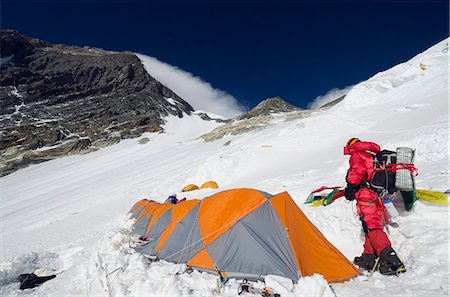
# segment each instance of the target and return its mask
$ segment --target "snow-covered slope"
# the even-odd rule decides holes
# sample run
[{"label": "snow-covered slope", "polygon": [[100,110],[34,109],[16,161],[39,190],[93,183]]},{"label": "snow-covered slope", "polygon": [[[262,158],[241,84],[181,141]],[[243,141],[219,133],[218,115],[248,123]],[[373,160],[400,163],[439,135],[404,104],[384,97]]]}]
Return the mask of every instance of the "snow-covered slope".
[{"label": "snow-covered slope", "polygon": [[[332,243],[350,259],[361,253],[363,241],[360,224],[354,213],[354,205],[342,199],[327,207],[310,208],[302,204],[311,190],[322,185],[343,185],[348,161],[342,151],[346,139],[354,137],[377,142],[384,148],[394,149],[400,146],[409,146],[417,149],[416,164],[420,171],[416,187],[424,189],[445,190],[449,188],[448,139],[449,134],[448,87],[448,40],[444,40],[423,53],[354,87],[342,103],[304,119],[283,122],[281,117],[266,129],[238,136],[229,136],[213,142],[205,143],[197,137],[217,127],[219,123],[202,121],[198,116],[167,119],[166,134],[146,134],[150,141],[144,145],[132,139],[87,155],[71,156],[26,168],[0,179],[1,254],[0,263],[0,294],[7,296],[27,295],[34,296],[207,296],[215,295],[216,277],[204,273],[176,274],[183,269],[182,265],[161,262],[151,263],[128,247],[129,222],[124,216],[134,202],[145,197],[159,201],[190,183],[200,184],[211,179],[217,181],[221,190],[238,187],[251,187],[274,193],[288,191],[302,209]],[[370,278],[360,277],[346,283],[332,285],[337,296],[443,296],[448,294],[448,251],[449,245],[448,207],[433,205],[418,201],[412,213],[398,218],[399,228],[389,230],[393,245],[407,266],[408,272],[398,277],[386,277],[376,273]],[[279,290],[282,295],[319,296],[333,294],[319,275],[303,279],[289,292],[285,281],[272,277],[268,283]],[[20,292],[14,278],[20,273],[30,272],[40,266],[63,272],[57,278],[31,291]],[[209,189],[187,193],[186,198],[205,198],[218,191]],[[231,281],[220,296],[236,296],[237,282]]]}]

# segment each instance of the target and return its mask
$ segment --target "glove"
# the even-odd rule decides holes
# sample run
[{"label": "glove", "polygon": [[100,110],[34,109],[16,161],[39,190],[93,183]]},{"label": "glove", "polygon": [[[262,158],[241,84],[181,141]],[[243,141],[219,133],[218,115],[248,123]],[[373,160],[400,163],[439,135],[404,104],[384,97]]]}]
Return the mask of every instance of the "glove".
[{"label": "glove", "polygon": [[353,189],[351,188],[346,187],[345,190],[345,194],[344,192],[345,198],[349,201],[353,201],[355,198],[355,193]]},{"label": "glove", "polygon": [[346,199],[349,201],[353,201],[356,197],[355,198],[355,193],[359,190],[360,186],[359,185],[351,184],[349,183],[345,189],[345,190],[344,194]]}]

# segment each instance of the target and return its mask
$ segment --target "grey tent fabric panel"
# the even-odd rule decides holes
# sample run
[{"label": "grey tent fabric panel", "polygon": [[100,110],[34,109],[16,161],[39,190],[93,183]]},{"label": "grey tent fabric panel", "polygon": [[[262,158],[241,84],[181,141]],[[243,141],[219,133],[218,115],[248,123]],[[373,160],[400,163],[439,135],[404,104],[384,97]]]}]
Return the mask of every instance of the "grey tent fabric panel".
[{"label": "grey tent fabric panel", "polygon": [[198,203],[177,225],[169,237],[167,241],[158,253],[158,258],[177,263],[186,263],[202,249],[204,248],[203,242],[201,239],[200,231],[198,221],[198,214],[200,203]]},{"label": "grey tent fabric panel", "polygon": [[153,214],[148,218],[146,218],[146,213],[140,220],[135,223],[132,233],[134,234],[138,234],[143,235],[146,230],[149,223],[153,216]]},{"label": "grey tent fabric panel", "polygon": [[150,255],[154,255],[158,240],[159,241],[160,236],[170,223],[172,221],[171,217],[172,211],[172,209],[169,209],[161,215],[161,216],[152,227],[149,231],[147,235],[145,236],[149,241],[142,250],[143,253]]},{"label": "grey tent fabric panel", "polygon": [[239,221],[222,235],[209,245],[206,249],[219,271],[232,272],[236,272],[258,276],[270,274],[282,276],[297,281],[300,276],[293,252],[283,226],[277,214],[271,205],[269,200]]},{"label": "grey tent fabric panel", "polygon": [[262,276],[253,274],[249,274],[237,272],[227,272],[227,277],[231,279],[245,279],[249,281],[265,281],[265,275]]}]

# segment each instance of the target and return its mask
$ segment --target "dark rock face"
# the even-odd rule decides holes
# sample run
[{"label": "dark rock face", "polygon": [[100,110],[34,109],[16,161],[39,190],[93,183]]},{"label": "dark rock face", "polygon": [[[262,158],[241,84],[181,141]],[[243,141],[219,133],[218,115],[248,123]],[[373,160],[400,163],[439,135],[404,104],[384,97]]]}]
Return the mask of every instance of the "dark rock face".
[{"label": "dark rock face", "polygon": [[192,107],[173,92],[148,74],[137,56],[130,52],[112,52],[91,48],[83,48],[61,45],[53,45],[40,40],[24,36],[13,30],[0,29],[0,52],[1,56],[0,91],[0,177],[28,164],[50,159],[67,154],[88,152],[119,141],[125,138],[136,137],[145,132],[161,131],[162,117],[170,114],[182,117],[183,112],[189,114],[193,111]]},{"label": "dark rock face", "polygon": [[196,115],[200,117],[202,119],[206,121],[214,121],[218,123],[228,123],[232,121],[231,119],[225,119],[215,118],[211,118],[208,114],[200,112],[197,112]]},{"label": "dark rock face", "polygon": [[238,117],[237,120],[247,119],[252,117],[270,115],[268,114],[275,113],[288,112],[300,110],[302,109],[288,103],[279,97],[272,97],[274,98],[269,98],[261,102],[254,108],[248,112]]}]

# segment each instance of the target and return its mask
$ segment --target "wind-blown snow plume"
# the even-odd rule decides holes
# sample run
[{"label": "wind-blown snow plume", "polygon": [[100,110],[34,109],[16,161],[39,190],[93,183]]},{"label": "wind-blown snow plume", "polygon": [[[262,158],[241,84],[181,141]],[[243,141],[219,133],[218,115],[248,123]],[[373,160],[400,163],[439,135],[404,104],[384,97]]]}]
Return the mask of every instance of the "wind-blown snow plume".
[{"label": "wind-blown snow plume", "polygon": [[244,112],[245,108],[232,96],[223,91],[213,88],[210,83],[204,81],[200,78],[190,73],[168,64],[160,61],[158,59],[140,54],[136,54],[142,62],[145,68],[150,75],[169,88],[186,101],[196,110],[201,110],[232,118]]},{"label": "wind-blown snow plume", "polygon": [[334,88],[330,90],[324,95],[319,96],[315,98],[312,102],[308,104],[308,108],[314,109],[319,108],[324,105],[337,99],[347,94],[353,87],[354,86],[349,86],[342,89],[336,88]]}]

